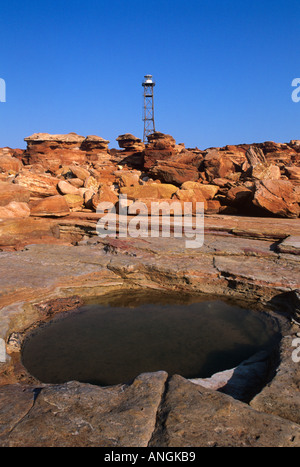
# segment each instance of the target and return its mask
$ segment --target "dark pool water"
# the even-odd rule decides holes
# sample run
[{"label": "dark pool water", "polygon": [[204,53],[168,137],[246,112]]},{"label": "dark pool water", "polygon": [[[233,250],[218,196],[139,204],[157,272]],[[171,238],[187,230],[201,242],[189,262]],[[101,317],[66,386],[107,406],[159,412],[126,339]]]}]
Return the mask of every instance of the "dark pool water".
[{"label": "dark pool water", "polygon": [[169,375],[179,374],[187,378],[208,377],[217,372],[234,367],[260,350],[270,347],[278,337],[278,332],[274,327],[274,322],[264,314],[219,300],[209,300],[163,297],[147,298],[147,302],[134,297],[134,292],[131,298],[112,300],[111,304],[99,303],[91,303],[71,313],[63,314],[37,329],[26,338],[22,351],[22,360],[29,373],[44,383],[61,383],[74,380],[96,384],[104,386],[128,382],[141,373],[165,370]]}]

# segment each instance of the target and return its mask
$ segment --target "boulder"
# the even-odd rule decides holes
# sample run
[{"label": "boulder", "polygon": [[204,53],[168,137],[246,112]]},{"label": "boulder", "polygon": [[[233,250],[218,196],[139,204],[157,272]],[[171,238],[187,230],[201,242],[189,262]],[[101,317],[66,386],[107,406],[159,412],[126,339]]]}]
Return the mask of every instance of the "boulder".
[{"label": "boulder", "polygon": [[178,162],[171,160],[158,161],[150,168],[149,173],[153,178],[156,178],[165,183],[169,183],[179,185],[187,181],[195,181],[199,179],[199,173],[197,167],[190,165]]},{"label": "boulder", "polygon": [[221,209],[221,205],[220,201],[216,200],[215,200],[210,199],[206,200],[206,203],[204,207],[204,213],[207,214],[215,214],[219,213]]},{"label": "boulder", "polygon": [[11,201],[10,203],[5,206],[0,206],[0,219],[15,218],[25,218],[30,216],[30,209],[27,203],[21,202]]},{"label": "boulder", "polygon": [[292,166],[288,166],[290,167],[285,167],[285,171],[289,179],[293,181],[293,180],[300,181],[300,167]]},{"label": "boulder", "polygon": [[173,194],[179,189],[175,186],[171,184],[150,183],[152,184],[139,185],[132,187],[124,187],[120,188],[120,193],[126,195],[127,195],[128,199],[134,199],[132,200],[141,199],[171,199]]},{"label": "boulder", "polygon": [[79,211],[83,208],[84,204],[84,202],[83,197],[79,194],[65,194],[63,196],[71,212],[72,211]]},{"label": "boulder", "polygon": [[296,194],[293,184],[287,180],[263,180],[255,183],[255,190],[253,200],[253,204],[268,213],[277,216],[294,218],[298,217],[300,212],[299,204],[299,198]]},{"label": "boulder", "polygon": [[66,181],[63,180],[59,181],[57,186],[60,193],[64,195],[67,194],[78,194],[78,188],[75,187],[75,186],[68,182]]},{"label": "boulder", "polygon": [[143,150],[144,164],[144,169],[147,170],[156,164],[157,161],[162,161],[169,160],[173,156],[177,154],[176,143],[175,139],[171,136],[158,132],[156,132],[147,136],[148,142],[144,151]]},{"label": "boulder", "polygon": [[68,204],[64,196],[60,195],[53,196],[38,200],[36,200],[30,204],[30,208],[31,216],[38,217],[62,217],[67,215],[71,212]]},{"label": "boulder", "polygon": [[94,177],[90,175],[90,176],[86,178],[84,183],[84,187],[93,190],[96,194],[99,188],[100,184],[95,177]]},{"label": "boulder", "polygon": [[110,186],[104,185],[102,186],[101,186],[98,192],[93,194],[90,200],[89,205],[92,209],[97,210],[98,207],[100,203],[104,202],[108,202],[113,204],[114,205],[119,201],[119,197],[118,196],[113,190]]},{"label": "boulder", "polygon": [[0,173],[7,173],[14,174],[19,173],[23,166],[22,162],[18,159],[9,155],[1,155],[0,153]]},{"label": "boulder", "polygon": [[204,210],[207,210],[207,201],[205,197],[201,191],[200,190],[186,189],[180,189],[172,196],[172,200],[178,200],[183,203],[192,203],[193,211],[194,213],[196,208],[196,203],[203,203],[204,206]]},{"label": "boulder", "polygon": [[150,148],[158,150],[165,149],[171,149],[175,148],[176,144],[176,142],[174,138],[170,135],[159,132],[155,132],[147,136],[148,143],[147,147]]},{"label": "boulder", "polygon": [[248,405],[229,396],[209,389],[186,380],[180,376],[176,375],[170,378],[163,405],[159,414],[159,424],[152,437],[149,447],[170,447],[184,448],[188,446],[197,447],[289,447],[300,445],[300,429],[299,425],[274,415],[258,412]]},{"label": "boulder", "polygon": [[252,198],[252,190],[242,185],[230,188],[227,193],[225,199],[225,204],[230,206],[239,207],[248,206],[249,202]]},{"label": "boulder", "polygon": [[25,223],[23,218],[18,218],[2,220],[0,223],[0,247],[11,247],[15,249],[21,247],[25,244],[33,243],[36,241],[44,241],[46,244],[59,238],[59,228],[55,225],[53,225],[53,219],[37,219],[33,217],[27,217]]},{"label": "boulder", "polygon": [[13,201],[17,202],[28,203],[30,199],[30,192],[26,187],[11,183],[0,181],[0,206],[5,206],[11,202]]},{"label": "boulder", "polygon": [[120,170],[115,172],[116,180],[119,186],[122,187],[126,187],[138,185],[139,183],[141,172],[137,171]]},{"label": "boulder", "polygon": [[203,162],[204,170],[207,178],[210,182],[217,178],[225,178],[229,175],[235,172],[235,168],[234,164],[231,160],[227,158],[219,151],[215,149],[211,149],[206,151]]},{"label": "boulder", "polygon": [[279,180],[281,177],[281,172],[279,167],[275,165],[263,164],[259,163],[253,167],[252,168],[251,176],[253,179],[262,180],[266,179],[275,180]]},{"label": "boulder", "polygon": [[206,200],[212,200],[218,192],[219,191],[219,187],[215,185],[205,184],[195,182],[191,182],[189,181],[182,184],[181,189],[191,189],[196,190],[194,191],[201,190],[200,191]]},{"label": "boulder", "polygon": [[73,165],[69,167],[69,169],[75,177],[83,181],[90,176],[90,172],[85,168],[84,167],[76,166]]},{"label": "boulder", "polygon": [[120,135],[116,140],[117,141],[120,148],[125,149],[131,151],[142,151],[145,147],[144,143],[142,143],[141,139],[140,139],[129,133],[125,133],[127,134]]},{"label": "boulder", "polygon": [[84,181],[79,178],[72,178],[68,180],[70,184],[79,189],[80,188],[82,188],[84,184]]},{"label": "boulder", "polygon": [[81,164],[86,162],[86,152],[81,149],[81,145],[85,138],[76,134],[77,133],[61,134],[36,133],[24,139],[27,143],[27,148],[24,155],[25,164],[34,164],[38,163],[42,164],[45,170],[49,170],[53,173],[61,167],[59,166],[72,164],[76,162]]},{"label": "boulder", "polygon": [[106,140],[103,138],[99,136],[95,135],[89,135],[82,141],[81,146],[81,150],[91,153],[95,152],[96,153],[100,151],[105,153],[108,149],[108,145],[110,141]]},{"label": "boulder", "polygon": [[28,171],[24,171],[17,175],[14,182],[18,185],[26,188],[30,193],[31,197],[36,197],[40,198],[42,197],[53,196],[57,194],[57,185],[60,180],[52,176],[44,174],[36,174]]}]

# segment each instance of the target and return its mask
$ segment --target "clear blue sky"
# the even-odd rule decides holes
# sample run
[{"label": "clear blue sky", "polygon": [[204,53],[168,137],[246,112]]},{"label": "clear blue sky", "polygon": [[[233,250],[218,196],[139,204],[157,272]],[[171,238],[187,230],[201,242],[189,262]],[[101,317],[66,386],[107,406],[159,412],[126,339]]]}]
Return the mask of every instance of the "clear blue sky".
[{"label": "clear blue sky", "polygon": [[0,6],[0,78],[5,79],[7,88],[6,103],[0,103],[0,146],[25,147],[24,138],[36,132],[62,133],[75,132],[82,135],[96,134],[110,140],[110,147],[117,147],[116,137],[128,131],[141,138],[143,134],[142,109],[142,81],[145,74],[153,74],[155,81],[155,117],[157,130],[174,136],[178,143],[184,142],[186,146],[204,148],[234,144],[268,141],[285,142],[300,138],[300,105],[291,101],[292,80],[300,76],[299,34],[300,30],[300,4],[299,0],[76,0],[2,0]]}]

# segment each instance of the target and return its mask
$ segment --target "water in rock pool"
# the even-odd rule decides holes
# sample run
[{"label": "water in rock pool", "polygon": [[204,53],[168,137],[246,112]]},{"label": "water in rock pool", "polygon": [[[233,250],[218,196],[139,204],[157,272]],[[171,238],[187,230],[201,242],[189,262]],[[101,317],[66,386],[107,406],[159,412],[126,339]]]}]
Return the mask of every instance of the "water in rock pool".
[{"label": "water in rock pool", "polygon": [[22,362],[32,376],[45,383],[61,383],[75,380],[105,386],[128,382],[142,373],[164,370],[170,375],[178,374],[187,378],[208,377],[217,372],[234,367],[260,350],[267,348],[274,342],[278,335],[273,322],[263,314],[218,300],[198,300],[173,299],[169,298],[156,298],[148,303],[142,300],[121,301],[109,304],[99,303],[91,303],[71,313],[61,315],[32,332],[25,340],[22,351]]}]

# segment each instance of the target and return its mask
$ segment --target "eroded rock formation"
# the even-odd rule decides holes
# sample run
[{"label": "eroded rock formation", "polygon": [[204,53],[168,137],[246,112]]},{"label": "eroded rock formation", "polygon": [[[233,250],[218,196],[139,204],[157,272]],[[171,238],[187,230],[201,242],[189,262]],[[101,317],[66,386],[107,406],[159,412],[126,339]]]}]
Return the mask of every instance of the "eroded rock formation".
[{"label": "eroded rock formation", "polygon": [[[116,138],[120,149],[108,149],[109,141],[99,136],[53,135],[38,133],[26,138],[27,150],[4,148],[0,151],[0,446],[229,446],[300,446],[299,411],[299,364],[291,359],[293,340],[299,331],[300,175],[300,141],[294,140],[287,144],[270,142],[202,149],[185,147],[169,135],[157,132],[149,136],[147,145],[129,132]],[[101,388],[76,382],[54,385],[42,384],[27,374],[19,359],[22,337],[27,330],[50,318],[65,307],[71,309],[79,296],[109,293],[121,289],[175,290],[180,293],[210,294],[254,301],[260,310],[267,304],[282,313],[285,333],[278,350],[277,374],[257,386],[258,366],[265,367],[266,361],[259,358],[251,369],[249,363],[206,381],[189,381],[179,376],[167,375],[164,371],[138,376],[133,382],[110,388]],[[191,203],[193,215],[197,201],[203,203],[205,211],[205,241],[201,248],[187,249],[183,238],[98,238],[96,227],[101,215],[97,209],[102,202],[128,213],[128,220],[137,213],[136,201],[142,214],[147,214],[153,202],[161,202],[165,205],[159,215],[171,213],[173,228],[179,214],[171,210],[172,203]],[[255,377],[245,383],[245,371]],[[8,358],[3,361],[3,349],[7,351]],[[126,195],[126,200],[120,200],[119,195]]]}]

